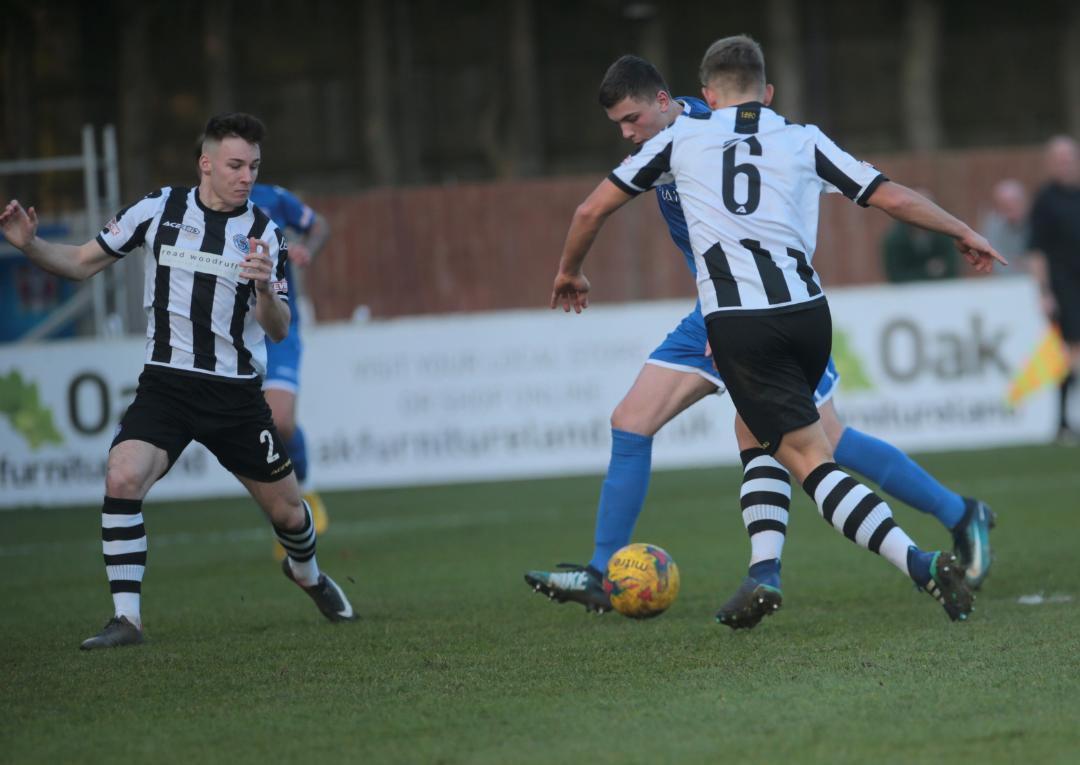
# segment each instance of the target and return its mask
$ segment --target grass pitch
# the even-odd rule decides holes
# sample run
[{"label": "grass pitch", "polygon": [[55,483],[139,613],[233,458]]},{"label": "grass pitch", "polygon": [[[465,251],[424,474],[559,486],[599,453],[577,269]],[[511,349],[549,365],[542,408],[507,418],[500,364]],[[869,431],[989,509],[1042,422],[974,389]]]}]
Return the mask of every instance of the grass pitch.
[{"label": "grass pitch", "polygon": [[[0,619],[0,761],[9,762],[619,763],[656,762],[1074,762],[1080,747],[1080,500],[1079,451],[1046,447],[925,456],[921,462],[958,491],[986,499],[998,513],[995,566],[969,622],[957,624],[883,560],[852,545],[826,526],[803,493],[796,491],[784,563],[785,607],[754,630],[735,633],[712,622],[712,613],[743,577],[749,548],[737,508],[737,469],[657,473],[635,539],[663,545],[681,566],[680,600],[660,619],[637,623],[613,613],[600,617],[532,595],[521,579],[524,569],[589,559],[598,478],[590,478],[330,494],[331,527],[320,543],[319,561],[349,592],[364,621],[349,625],[326,624],[306,597],[282,577],[270,555],[270,532],[249,500],[146,504],[150,549],[144,596],[146,646],[83,654],[76,647],[112,613],[100,557],[98,509],[6,512],[0,567],[4,607]],[[925,547],[946,546],[949,538],[934,520],[894,502],[896,518]],[[1042,605],[1023,604],[1020,598],[1040,594]]]}]

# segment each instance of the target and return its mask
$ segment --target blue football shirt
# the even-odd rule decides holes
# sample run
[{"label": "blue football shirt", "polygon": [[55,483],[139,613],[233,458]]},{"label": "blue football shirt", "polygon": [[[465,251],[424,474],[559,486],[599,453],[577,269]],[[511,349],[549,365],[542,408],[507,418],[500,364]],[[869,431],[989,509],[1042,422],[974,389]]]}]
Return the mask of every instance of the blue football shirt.
[{"label": "blue football shirt", "polygon": [[[667,223],[671,237],[683,255],[692,274],[696,275],[695,261],[690,242],[687,224],[681,205],[676,185],[672,183],[656,187],[656,196],[661,213]],[[679,97],[675,99],[684,106],[684,114],[693,117],[701,116],[706,117],[711,114],[711,110],[703,100],[691,97]]]},{"label": "blue football shirt", "polygon": [[[290,229],[306,234],[314,223],[316,215],[313,209],[305,204],[285,188],[279,186],[266,184],[255,184],[252,188],[250,199],[251,203],[262,210],[281,230]],[[286,279],[292,287],[294,283],[291,272],[291,265],[286,258]],[[292,311],[290,324],[294,326],[299,322],[299,311],[295,306]]]}]

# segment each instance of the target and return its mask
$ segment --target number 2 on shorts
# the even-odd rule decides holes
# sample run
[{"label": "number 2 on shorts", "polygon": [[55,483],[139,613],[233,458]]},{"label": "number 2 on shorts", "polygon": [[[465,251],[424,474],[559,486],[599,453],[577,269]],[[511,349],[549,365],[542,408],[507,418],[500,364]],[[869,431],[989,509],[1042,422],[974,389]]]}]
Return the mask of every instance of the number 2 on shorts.
[{"label": "number 2 on shorts", "polygon": [[280,455],[274,451],[274,447],[273,436],[269,430],[262,430],[259,437],[260,443],[266,443],[267,447],[266,463],[270,464],[278,460]]}]

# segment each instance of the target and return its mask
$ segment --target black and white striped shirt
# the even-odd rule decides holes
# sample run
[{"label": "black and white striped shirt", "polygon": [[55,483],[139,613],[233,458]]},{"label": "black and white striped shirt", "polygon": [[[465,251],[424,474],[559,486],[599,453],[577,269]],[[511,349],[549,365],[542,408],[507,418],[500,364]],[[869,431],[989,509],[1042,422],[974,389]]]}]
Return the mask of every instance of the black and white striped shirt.
[{"label": "black and white striped shirt", "polygon": [[146,250],[144,304],[148,317],[146,363],[226,379],[251,380],[265,373],[266,355],[263,330],[254,317],[256,294],[253,280],[240,281],[239,273],[251,237],[268,242],[275,267],[271,283],[274,294],[287,302],[288,286],[285,276],[287,245],[283,235],[266,214],[250,203],[230,212],[213,211],[202,204],[196,188],[163,187],[117,213],[96,238],[106,252],[120,258],[141,246]]},{"label": "black and white striped shirt", "polygon": [[672,125],[652,138],[608,177],[613,183],[632,196],[663,184],[675,182],[688,225],[703,315],[720,312],[793,310],[823,298],[820,281],[811,264],[816,244],[820,193],[839,191],[862,206],[885,177],[872,166],[855,160],[814,126],[793,124],[760,103],[753,102],[698,115],[683,112]]}]

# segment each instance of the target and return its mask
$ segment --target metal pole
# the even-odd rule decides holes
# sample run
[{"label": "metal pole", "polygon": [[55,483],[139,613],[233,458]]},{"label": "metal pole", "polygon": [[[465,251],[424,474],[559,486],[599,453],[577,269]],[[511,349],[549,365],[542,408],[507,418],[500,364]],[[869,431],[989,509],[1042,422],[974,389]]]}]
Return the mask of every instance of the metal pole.
[{"label": "metal pole", "polygon": [[117,142],[115,125],[110,124],[103,127],[102,143],[105,177],[106,203],[110,210],[118,210],[121,204]]},{"label": "metal pole", "polygon": [[[85,124],[82,131],[82,139],[84,170],[84,186],[87,214],[87,235],[90,239],[96,234],[97,226],[101,224],[99,197],[98,160],[95,150],[94,129],[92,125]],[[94,333],[99,337],[104,333],[106,305],[106,287],[104,277],[92,280]]]},{"label": "metal pole", "polygon": [[[114,214],[121,207],[116,131],[115,126],[110,124],[103,127],[102,142],[105,188],[105,202],[108,214]],[[116,271],[114,281],[114,306],[120,335],[126,334],[128,329],[128,315],[129,311],[127,286],[130,261],[126,258],[112,268]]]}]

